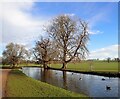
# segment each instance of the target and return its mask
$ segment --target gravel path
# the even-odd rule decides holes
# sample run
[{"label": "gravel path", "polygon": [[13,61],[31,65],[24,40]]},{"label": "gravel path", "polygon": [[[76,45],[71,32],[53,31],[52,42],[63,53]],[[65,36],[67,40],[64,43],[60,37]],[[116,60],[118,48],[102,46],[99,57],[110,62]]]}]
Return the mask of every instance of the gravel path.
[{"label": "gravel path", "polygon": [[6,87],[7,78],[9,71],[10,73],[10,69],[0,69],[0,99],[3,97],[5,97],[5,92],[6,90],[5,91]]}]

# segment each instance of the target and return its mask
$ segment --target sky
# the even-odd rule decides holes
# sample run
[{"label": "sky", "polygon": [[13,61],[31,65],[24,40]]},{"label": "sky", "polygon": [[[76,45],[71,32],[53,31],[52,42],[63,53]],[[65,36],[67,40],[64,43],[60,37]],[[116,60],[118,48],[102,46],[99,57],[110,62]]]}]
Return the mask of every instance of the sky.
[{"label": "sky", "polygon": [[34,1],[31,0],[31,2],[8,2],[0,3],[0,8],[1,6],[0,13],[0,35],[2,35],[0,39],[2,43],[0,45],[0,56],[2,55],[2,51],[4,50],[6,45],[11,42],[22,44],[26,46],[27,48],[31,48],[34,47],[35,41],[38,40],[41,35],[44,36],[46,35],[44,31],[43,32],[43,27],[46,25],[55,17],[62,14],[67,14],[71,16],[76,16],[88,22],[89,23],[89,27],[90,39],[88,44],[88,48],[90,53],[88,57],[86,58],[91,59],[95,58],[104,59],[109,57],[113,58],[118,57],[118,3],[116,2],[37,2],[33,0]]}]

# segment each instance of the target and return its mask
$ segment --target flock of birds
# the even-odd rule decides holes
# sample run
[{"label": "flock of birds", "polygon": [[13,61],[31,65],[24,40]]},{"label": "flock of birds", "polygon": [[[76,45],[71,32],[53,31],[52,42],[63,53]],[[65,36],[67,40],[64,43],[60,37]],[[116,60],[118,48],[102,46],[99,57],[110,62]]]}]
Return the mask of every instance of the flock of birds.
[{"label": "flock of birds", "polygon": [[[107,85],[106,86],[106,90],[111,90],[111,87]],[[103,81],[105,81],[105,78],[100,79]],[[81,76],[79,79],[80,80],[82,80]],[[72,76],[74,74],[72,71]],[[56,72],[56,74],[57,74],[57,73]]]},{"label": "flock of birds", "polygon": [[[108,85],[106,85],[106,90],[111,90],[111,87]],[[100,79],[103,81],[105,81],[105,78]],[[79,78],[79,80],[82,80],[82,78]],[[72,75],[74,74],[73,72]]]},{"label": "flock of birds", "polygon": [[[106,90],[111,90],[111,87],[107,85],[106,86]],[[106,78],[102,78],[103,82],[105,79]]]}]

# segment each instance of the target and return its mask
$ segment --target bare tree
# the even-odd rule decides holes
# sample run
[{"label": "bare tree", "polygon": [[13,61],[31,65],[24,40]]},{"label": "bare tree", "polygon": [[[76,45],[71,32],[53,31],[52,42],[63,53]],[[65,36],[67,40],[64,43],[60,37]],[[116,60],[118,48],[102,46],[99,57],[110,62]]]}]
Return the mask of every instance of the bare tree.
[{"label": "bare tree", "polygon": [[107,59],[108,64],[110,62],[111,58],[109,56]]},{"label": "bare tree", "polygon": [[28,66],[28,63],[30,63],[32,59],[33,55],[33,50],[32,49],[28,49],[28,51],[26,51],[25,55],[26,53],[26,63]]},{"label": "bare tree", "polygon": [[[17,65],[20,61],[20,60],[25,58],[25,54],[27,51],[23,45],[16,44],[12,43],[10,43],[5,47],[7,48],[3,51],[2,56],[3,54],[3,61],[6,62],[5,64],[9,64],[10,65],[14,68],[16,64]],[[6,60],[7,61],[5,61],[5,60]]]},{"label": "bare tree", "polygon": [[47,65],[48,63],[49,62],[54,59],[57,55],[57,50],[55,50],[55,48],[54,43],[49,40],[51,39],[45,39],[41,38],[41,40],[36,42],[36,45],[33,52],[35,56],[39,63],[43,64],[43,66],[45,69],[49,67]]},{"label": "bare tree", "polygon": [[61,15],[57,17],[52,20],[52,21],[46,30],[49,34],[52,39],[55,40],[56,43],[58,47],[60,54],[60,59],[61,59],[63,64],[62,69],[66,69],[66,67],[67,63],[68,63],[72,60],[76,58],[76,57],[80,59],[85,58],[85,57],[88,53],[88,50],[86,46],[87,42],[89,39],[88,28],[88,24],[84,21],[82,21],[82,20],[75,17],[72,17],[68,15]]}]

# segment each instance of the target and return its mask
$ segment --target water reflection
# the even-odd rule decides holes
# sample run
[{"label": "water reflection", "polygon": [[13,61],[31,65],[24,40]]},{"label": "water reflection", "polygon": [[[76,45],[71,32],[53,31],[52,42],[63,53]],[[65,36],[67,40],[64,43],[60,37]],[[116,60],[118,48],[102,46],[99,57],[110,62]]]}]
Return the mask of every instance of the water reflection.
[{"label": "water reflection", "polygon": [[[67,72],[65,71],[49,70],[45,69],[45,70],[42,68],[30,68],[24,67],[22,70],[26,75],[38,80],[51,84],[55,86],[56,86],[69,90],[79,93],[83,93],[89,96],[94,97],[118,97],[118,81],[120,81],[120,79],[118,78],[112,78],[100,76],[90,75],[78,73]],[[110,86],[111,88],[111,90],[106,90],[106,85]],[[103,82],[102,78],[106,79]]]},{"label": "water reflection", "polygon": [[63,83],[64,89],[68,89],[67,86],[67,78],[66,71],[63,71]]}]

